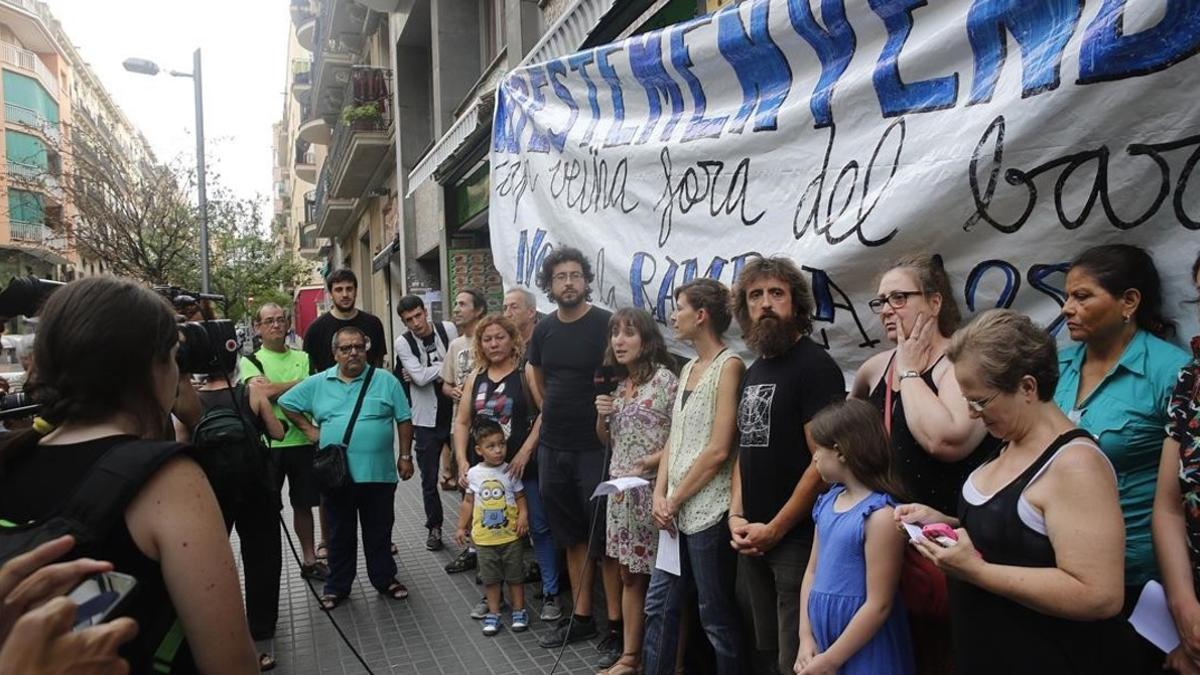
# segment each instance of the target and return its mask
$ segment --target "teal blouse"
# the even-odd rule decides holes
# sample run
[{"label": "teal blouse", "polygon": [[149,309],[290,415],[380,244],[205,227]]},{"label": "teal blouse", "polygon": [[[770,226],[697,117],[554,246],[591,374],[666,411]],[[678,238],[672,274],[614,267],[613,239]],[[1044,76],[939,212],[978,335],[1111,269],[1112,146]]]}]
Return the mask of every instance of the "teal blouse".
[{"label": "teal blouse", "polygon": [[1139,586],[1159,576],[1151,538],[1151,516],[1158,465],[1167,423],[1167,409],[1178,371],[1191,360],[1186,350],[1139,329],[1115,366],[1088,397],[1075,406],[1086,349],[1084,344],[1073,345],[1059,351],[1060,378],[1055,393],[1055,402],[1078,425],[1096,437],[1102,450],[1115,467],[1126,532],[1126,586]]}]

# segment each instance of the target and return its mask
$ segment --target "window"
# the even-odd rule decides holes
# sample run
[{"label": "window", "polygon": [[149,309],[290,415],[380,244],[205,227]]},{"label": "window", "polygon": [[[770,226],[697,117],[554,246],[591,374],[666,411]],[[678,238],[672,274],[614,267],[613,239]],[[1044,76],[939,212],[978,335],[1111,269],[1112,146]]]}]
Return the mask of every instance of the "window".
[{"label": "window", "polygon": [[483,44],[485,51],[483,55],[484,68],[496,58],[506,45],[505,20],[505,0],[481,0],[481,5]]}]

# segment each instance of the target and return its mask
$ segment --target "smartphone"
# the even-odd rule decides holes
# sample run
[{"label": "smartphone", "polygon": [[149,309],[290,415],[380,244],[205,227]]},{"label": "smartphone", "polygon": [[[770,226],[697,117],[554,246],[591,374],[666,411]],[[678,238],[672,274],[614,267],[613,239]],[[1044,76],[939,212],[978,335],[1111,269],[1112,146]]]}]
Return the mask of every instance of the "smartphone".
[{"label": "smartphone", "polygon": [[103,623],[119,615],[127,606],[137,585],[136,579],[129,575],[116,572],[108,572],[89,577],[76,586],[67,596],[77,604],[75,620],[73,630],[77,631],[87,627]]},{"label": "smartphone", "polygon": [[935,542],[944,547],[950,547],[957,544],[958,536],[954,529],[943,523],[933,523],[935,524],[924,525],[921,531],[923,536]]}]

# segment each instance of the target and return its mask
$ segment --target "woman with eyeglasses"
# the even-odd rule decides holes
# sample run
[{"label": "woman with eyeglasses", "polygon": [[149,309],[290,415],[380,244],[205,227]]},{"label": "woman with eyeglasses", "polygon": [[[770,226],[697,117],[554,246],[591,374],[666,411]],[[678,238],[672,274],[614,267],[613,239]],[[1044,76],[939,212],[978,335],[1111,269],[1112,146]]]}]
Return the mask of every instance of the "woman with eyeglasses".
[{"label": "woman with eyeglasses", "polygon": [[897,347],[869,358],[856,373],[851,396],[870,400],[882,411],[892,444],[897,469],[911,499],[951,513],[954,509],[963,480],[995,444],[979,420],[972,418],[954,376],[954,366],[944,357],[951,337],[962,319],[940,256],[916,255],[898,259],[880,279],[877,295],[868,305],[879,317],[887,337]]},{"label": "woman with eyeglasses", "polygon": [[[1200,542],[1200,335],[1191,339],[1193,360],[1180,371],[1168,407],[1167,439],[1163,443],[1153,509],[1152,525],[1154,548],[1172,616],[1181,642],[1167,657],[1165,667],[1185,675],[1200,675]],[[1192,280],[1200,296],[1200,255],[1192,265]]]},{"label": "woman with eyeglasses", "polygon": [[1124,534],[1114,468],[1091,435],[1076,426],[1054,403],[1052,396],[1059,379],[1056,348],[1050,335],[1021,314],[1008,310],[989,310],[954,334],[946,350],[972,415],[1005,444],[965,479],[955,517],[923,504],[905,504],[896,509],[897,521],[917,525],[944,524],[954,528],[953,537],[917,536],[911,544],[951,578],[950,594],[955,672],[969,674],[1128,674],[1130,655],[1119,637],[1123,624],[1116,618],[1123,600]]},{"label": "woman with eyeglasses", "polygon": [[[882,411],[892,450],[894,466],[910,499],[949,514],[956,510],[959,491],[968,473],[996,448],[996,440],[988,434],[980,420],[973,418],[957,384],[954,367],[944,356],[951,337],[962,319],[940,256],[916,255],[898,259],[880,278],[877,296],[867,304],[879,317],[887,336],[897,346],[867,360],[857,372],[850,395],[868,400]],[[944,575],[912,552],[910,564],[924,568],[923,585],[902,584],[910,617],[918,672],[936,675],[950,672],[949,651],[950,631]]]},{"label": "woman with eyeglasses", "polygon": [[[1074,423],[1093,434],[1117,471],[1126,534],[1125,597],[1124,615],[1131,613],[1146,582],[1159,576],[1150,531],[1157,473],[1168,422],[1167,407],[1179,370],[1190,360],[1186,351],[1166,340],[1174,333],[1174,325],[1163,316],[1160,278],[1152,259],[1143,249],[1131,245],[1115,244],[1088,248],[1073,261],[1066,277],[1066,299],[1061,310],[1071,339],[1078,344],[1064,349],[1059,354],[1060,377],[1054,400]],[[1127,635],[1130,647],[1143,656],[1140,673],[1161,670],[1163,654],[1130,630]]]}]

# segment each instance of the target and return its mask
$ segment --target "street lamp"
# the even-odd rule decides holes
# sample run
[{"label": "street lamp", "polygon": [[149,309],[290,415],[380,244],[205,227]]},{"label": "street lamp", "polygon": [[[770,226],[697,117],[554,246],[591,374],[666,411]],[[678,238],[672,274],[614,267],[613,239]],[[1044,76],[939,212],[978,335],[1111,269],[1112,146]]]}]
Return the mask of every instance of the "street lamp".
[{"label": "street lamp", "polygon": [[[194,80],[194,96],[196,123],[196,128],[198,187],[198,202],[200,217],[201,292],[206,294],[210,292],[209,275],[208,216],[207,211],[205,155],[203,116],[202,74],[201,63],[201,51],[198,47],[194,52],[193,69],[191,73],[173,70],[167,72],[173,77],[188,77]],[[155,76],[160,73],[160,68],[154,61],[138,58],[129,58],[122,63],[126,70],[134,73]]]}]

